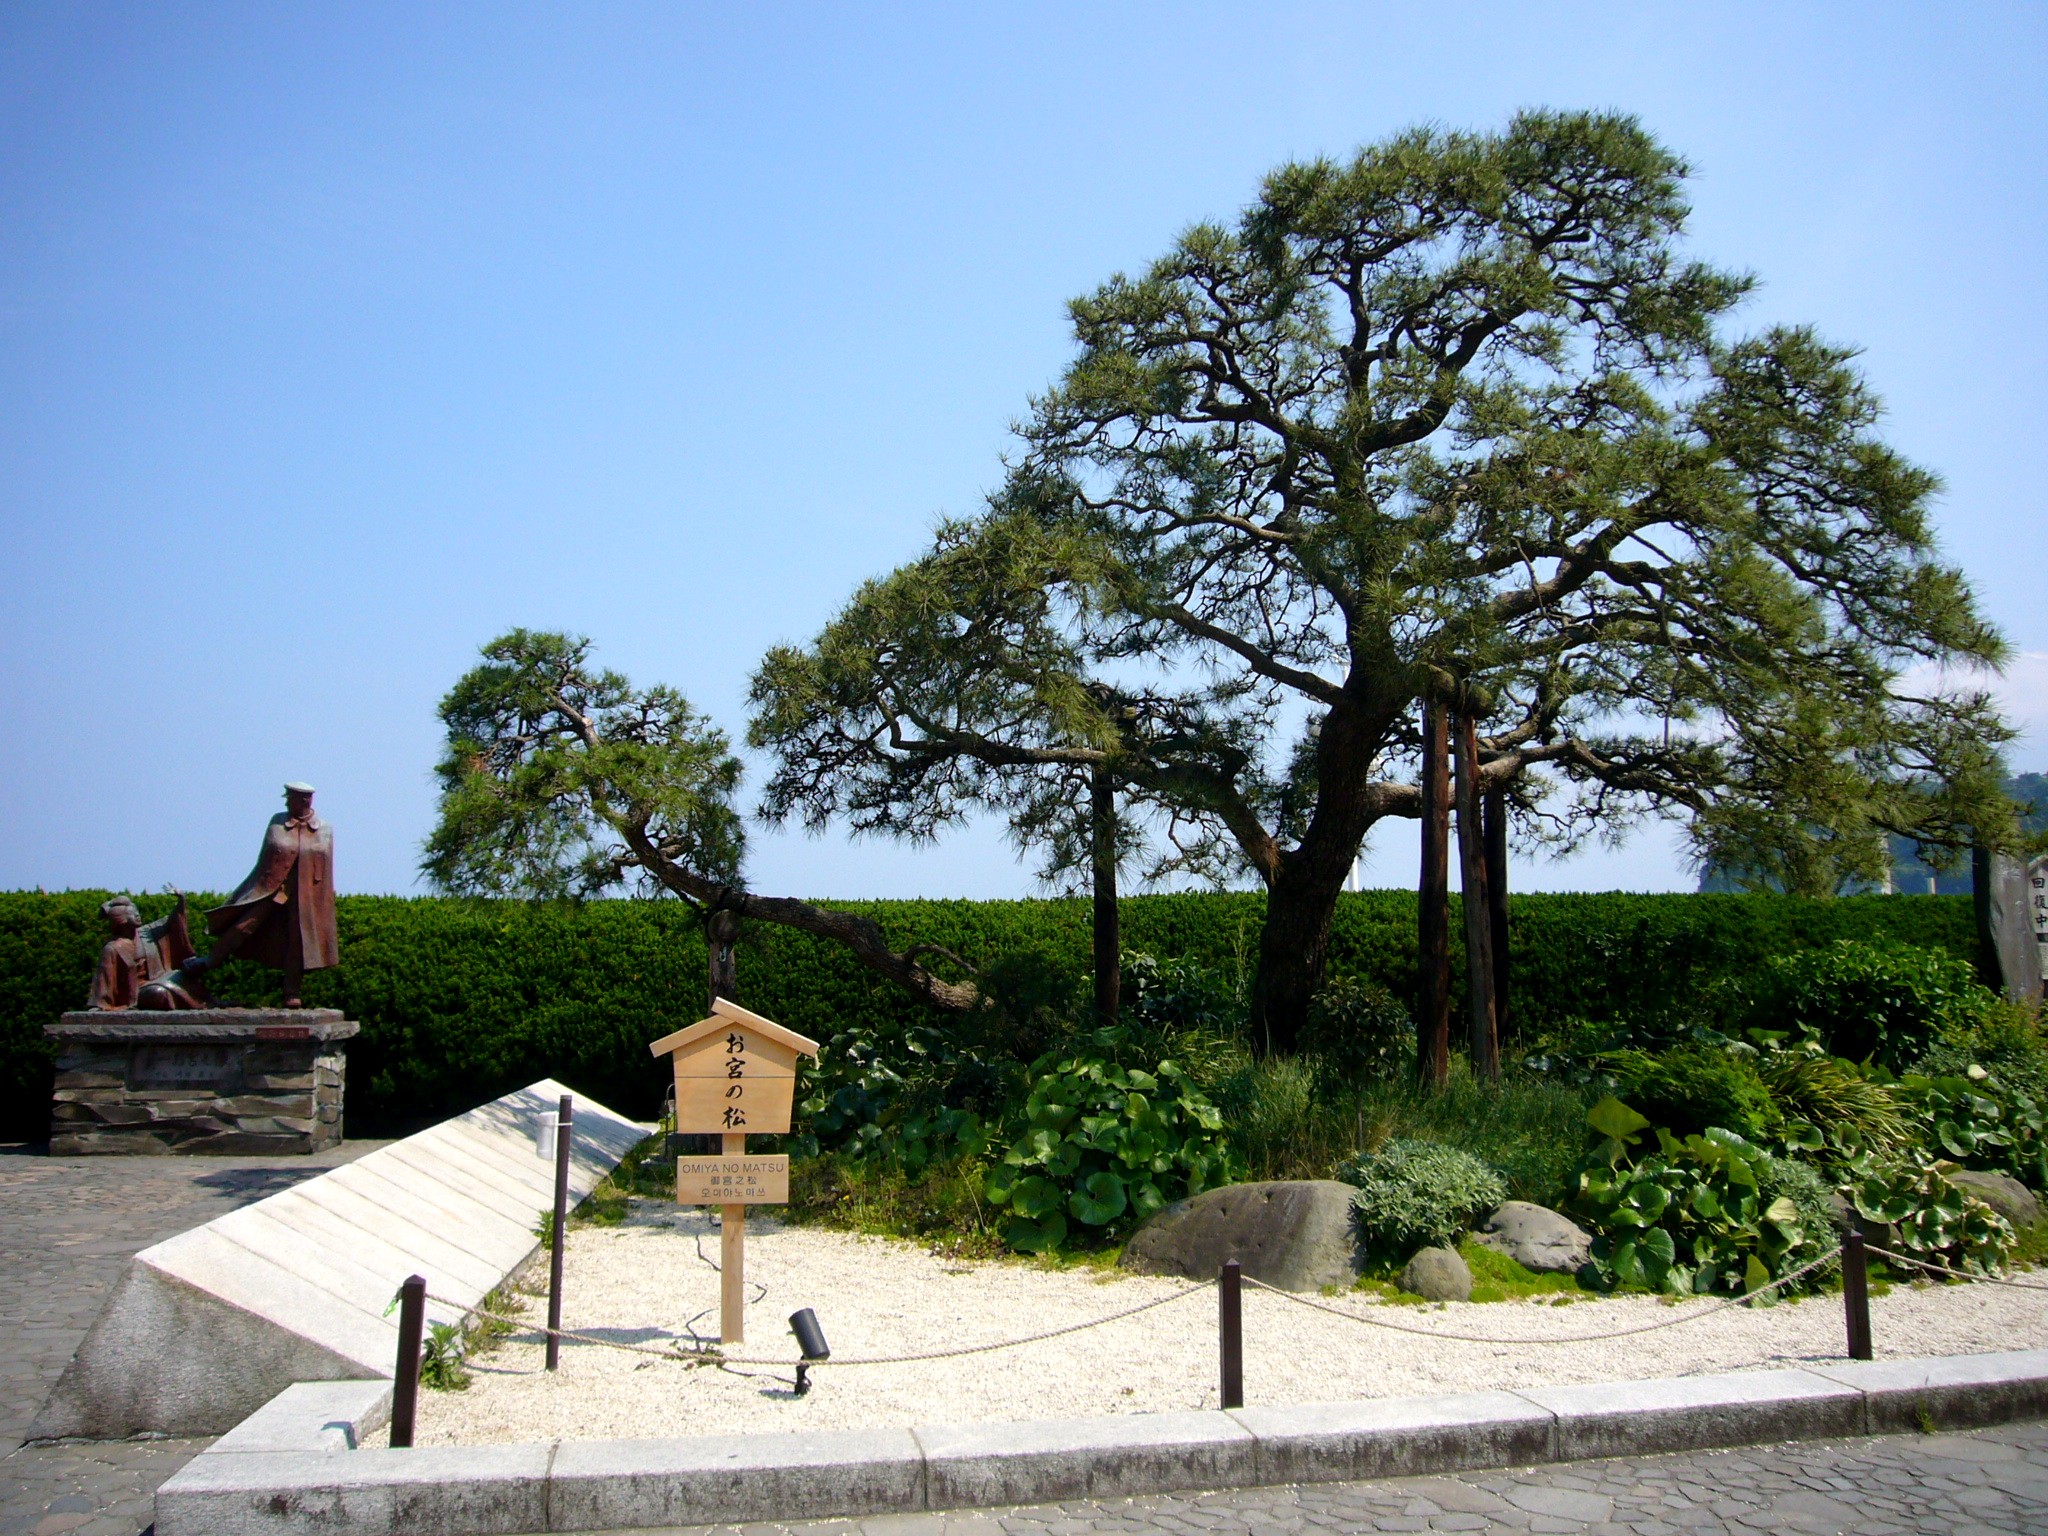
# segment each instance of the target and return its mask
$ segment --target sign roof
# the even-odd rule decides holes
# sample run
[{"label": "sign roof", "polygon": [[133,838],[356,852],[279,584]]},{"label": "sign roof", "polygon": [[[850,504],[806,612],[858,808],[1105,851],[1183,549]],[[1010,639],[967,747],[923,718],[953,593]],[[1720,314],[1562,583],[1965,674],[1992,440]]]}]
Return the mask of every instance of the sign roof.
[{"label": "sign roof", "polygon": [[650,1053],[657,1057],[675,1052],[717,1031],[730,1028],[735,1024],[755,1032],[799,1054],[816,1057],[822,1049],[818,1043],[723,998],[713,1000],[712,1016],[650,1043]]}]

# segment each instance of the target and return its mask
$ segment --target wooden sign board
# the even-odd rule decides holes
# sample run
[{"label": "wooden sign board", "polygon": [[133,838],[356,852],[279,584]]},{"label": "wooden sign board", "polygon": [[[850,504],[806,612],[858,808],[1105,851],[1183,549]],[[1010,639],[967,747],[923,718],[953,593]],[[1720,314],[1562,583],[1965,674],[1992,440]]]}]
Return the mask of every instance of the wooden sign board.
[{"label": "wooden sign board", "polygon": [[765,1203],[782,1204],[788,1200],[789,1162],[785,1155],[678,1157],[676,1167],[676,1196],[678,1203],[713,1205]]},{"label": "wooden sign board", "polygon": [[722,1135],[723,1157],[678,1158],[676,1196],[680,1204],[717,1204],[721,1212],[721,1342],[744,1341],[744,1239],[747,1203],[784,1203],[787,1199],[787,1157],[746,1157],[746,1135],[782,1133],[790,1129],[797,1056],[818,1056],[819,1044],[722,998],[713,1000],[712,1016],[650,1044],[652,1055],[672,1057],[676,1091],[676,1131]]},{"label": "wooden sign board", "polygon": [[651,1053],[671,1055],[675,1077],[677,1132],[702,1134],[779,1134],[791,1129],[796,1057],[817,1054],[818,1044],[719,998],[711,1017],[651,1044]]}]

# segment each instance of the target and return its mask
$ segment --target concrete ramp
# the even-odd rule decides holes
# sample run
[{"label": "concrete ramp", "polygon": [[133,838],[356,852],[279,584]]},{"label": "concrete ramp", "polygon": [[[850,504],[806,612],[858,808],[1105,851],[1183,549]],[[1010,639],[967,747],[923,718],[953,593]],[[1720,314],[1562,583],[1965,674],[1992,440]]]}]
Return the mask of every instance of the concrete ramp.
[{"label": "concrete ramp", "polygon": [[[538,1246],[535,1229],[553,1199],[553,1160],[536,1154],[535,1135],[565,1090],[545,1079],[138,1253],[29,1432],[31,1438],[118,1438],[145,1431],[181,1436],[224,1433],[295,1381],[390,1378],[396,1354],[397,1319],[385,1311],[408,1274],[426,1275],[430,1292],[462,1305],[428,1304],[428,1322],[453,1321],[511,1274]],[[586,1195],[649,1130],[580,1095],[575,1102],[571,1201]]]}]

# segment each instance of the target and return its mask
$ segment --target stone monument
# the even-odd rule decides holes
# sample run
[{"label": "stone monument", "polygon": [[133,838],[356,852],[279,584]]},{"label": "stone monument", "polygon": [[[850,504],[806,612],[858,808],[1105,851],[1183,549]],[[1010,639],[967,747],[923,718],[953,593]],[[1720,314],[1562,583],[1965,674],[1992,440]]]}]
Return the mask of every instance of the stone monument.
[{"label": "stone monument", "polygon": [[2004,992],[2009,999],[2031,1008],[2043,997],[2043,974],[2028,864],[2017,857],[1979,847],[1973,851],[1973,900],[1979,936],[1980,968],[1987,983]]},{"label": "stone monument", "polygon": [[[332,831],[312,810],[313,787],[295,782],[286,786],[286,810],[271,819],[255,868],[226,904],[206,914],[214,944],[205,957],[194,953],[182,893],[171,915],[144,925],[131,898],[118,896],[101,907],[110,933],[88,991],[87,1006],[44,1028],[58,1048],[50,1146],[52,1155],[107,1153],[277,1154],[315,1151],[342,1141],[346,1041],[360,1030],[338,1010],[301,1007],[303,971],[336,965],[338,952],[332,881]],[[236,954],[284,972],[285,1007],[252,1009],[217,1006],[206,985],[208,973]]]},{"label": "stone monument", "polygon": [[2028,874],[2028,895],[2036,945],[2039,974],[2044,990],[2048,990],[2048,853],[2032,859]]}]

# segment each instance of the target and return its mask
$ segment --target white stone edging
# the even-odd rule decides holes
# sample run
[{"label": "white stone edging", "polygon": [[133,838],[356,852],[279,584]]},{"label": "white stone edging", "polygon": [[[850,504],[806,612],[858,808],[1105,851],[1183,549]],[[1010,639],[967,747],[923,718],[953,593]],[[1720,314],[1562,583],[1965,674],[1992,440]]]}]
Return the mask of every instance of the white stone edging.
[{"label": "white stone edging", "polygon": [[156,1536],[499,1536],[899,1513],[1286,1483],[1373,1479],[1770,1442],[1887,1433],[1925,1426],[1973,1427],[2048,1414],[2048,1349],[1429,1397],[999,1424],[390,1450],[367,1445],[389,1421],[389,1381],[308,1382],[290,1387],[163,1483],[156,1496]]}]

